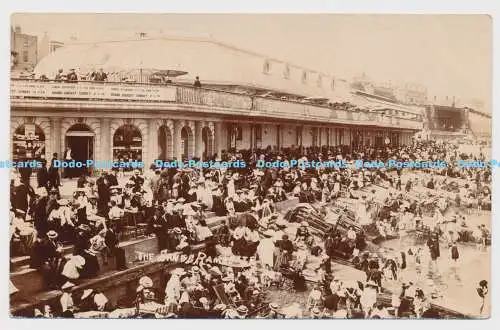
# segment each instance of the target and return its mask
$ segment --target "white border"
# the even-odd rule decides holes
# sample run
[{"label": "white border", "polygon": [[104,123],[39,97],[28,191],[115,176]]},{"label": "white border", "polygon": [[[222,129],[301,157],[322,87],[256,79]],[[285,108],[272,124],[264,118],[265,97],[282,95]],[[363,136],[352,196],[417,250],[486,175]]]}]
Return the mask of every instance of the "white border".
[{"label": "white border", "polygon": [[[2,58],[4,65],[0,67],[2,109],[0,113],[0,147],[0,159],[8,159],[10,122],[9,117],[9,70],[10,56],[9,52],[10,28],[10,14],[14,12],[183,12],[275,12],[318,13],[324,12],[341,13],[462,13],[486,13],[491,15],[494,20],[494,66],[494,86],[493,113],[499,111],[500,97],[498,51],[500,8],[500,0],[483,1],[479,0],[451,0],[429,1],[422,0],[404,1],[370,0],[328,1],[324,0],[292,1],[237,1],[201,0],[195,1],[181,0],[165,2],[144,0],[136,1],[126,0],[105,2],[101,0],[64,1],[44,0],[26,0],[21,2],[1,1],[3,29],[1,29]],[[8,171],[0,171],[0,183],[5,189],[0,200],[0,210],[2,210],[4,227],[1,232],[4,236],[3,245],[4,257],[0,267],[0,315],[0,327],[4,329],[34,329],[47,328],[84,329],[95,326],[102,327],[119,326],[123,328],[132,328],[150,326],[185,329],[191,327],[226,329],[236,327],[243,329],[259,326],[283,326],[294,328],[329,326],[344,328],[381,326],[388,330],[401,328],[414,329],[418,327],[441,327],[452,326],[454,330],[475,328],[488,329],[499,323],[499,285],[495,282],[497,271],[493,272],[491,287],[492,291],[492,319],[477,321],[445,321],[441,320],[389,321],[340,320],[330,321],[315,321],[305,320],[283,321],[271,324],[272,321],[213,321],[159,320],[155,321],[145,320],[82,320],[78,321],[66,320],[26,320],[10,319],[8,312],[8,249],[6,243],[8,239],[7,217],[8,205]],[[493,116],[493,158],[500,159],[500,152],[495,137],[499,137],[500,124],[499,115]],[[499,265],[497,260],[499,244],[494,233],[492,268],[494,271]],[[493,205],[495,213],[500,202],[500,194],[494,188]],[[496,170],[494,176],[494,187],[498,188],[500,178]],[[493,218],[493,231],[497,230]]]}]

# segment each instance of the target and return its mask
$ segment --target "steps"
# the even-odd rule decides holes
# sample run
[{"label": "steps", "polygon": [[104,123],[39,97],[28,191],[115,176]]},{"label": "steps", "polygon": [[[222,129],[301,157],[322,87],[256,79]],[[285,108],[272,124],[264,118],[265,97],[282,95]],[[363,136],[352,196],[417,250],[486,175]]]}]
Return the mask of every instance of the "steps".
[{"label": "steps", "polygon": [[[45,291],[42,274],[36,269],[29,268],[30,260],[29,256],[16,257],[11,259],[11,269],[10,280],[20,291],[11,297],[11,309],[12,313],[17,315],[16,310],[22,310],[27,308],[32,310],[36,304],[40,305],[59,296],[61,292],[57,290],[51,291]],[[125,255],[127,266],[132,268],[130,270],[120,271],[116,271],[114,258],[110,257],[106,266],[102,261],[102,257],[98,257],[101,271],[98,277],[92,279],[84,280],[77,286],[82,288],[95,287],[96,283],[105,284],[110,287],[110,290],[118,295],[123,286],[116,279],[128,272],[134,272],[139,271],[143,274],[148,273],[143,269],[150,269],[147,267],[161,267],[159,266],[151,266],[159,263],[147,263],[143,265],[138,265],[137,260],[138,252],[146,254],[152,253],[157,255],[158,251],[158,241],[156,236],[138,238],[133,240],[121,242],[119,246],[125,250]],[[226,216],[218,217],[212,212],[207,212],[207,225],[214,232],[224,224],[226,220]],[[298,203],[298,199],[295,198],[276,204],[277,211],[283,211],[293,206]],[[67,246],[63,248],[64,256],[68,257],[73,253],[73,246]],[[191,247],[194,251],[201,250],[206,246],[202,243]],[[107,281],[112,280],[118,288],[114,288]],[[132,280],[132,275],[127,275],[131,282]],[[132,281],[141,276],[137,275]],[[78,287],[74,290],[78,291]]]}]

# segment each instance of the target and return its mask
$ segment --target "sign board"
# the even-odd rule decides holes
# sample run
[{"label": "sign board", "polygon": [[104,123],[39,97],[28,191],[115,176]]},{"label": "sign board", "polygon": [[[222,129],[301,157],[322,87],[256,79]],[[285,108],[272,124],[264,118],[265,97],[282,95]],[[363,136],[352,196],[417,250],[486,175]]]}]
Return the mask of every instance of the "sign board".
[{"label": "sign board", "polygon": [[27,124],[24,126],[25,132],[25,136],[27,140],[35,140],[35,125],[31,124]]},{"label": "sign board", "polygon": [[[178,252],[168,252],[165,250],[155,257],[157,262],[162,262],[171,264],[194,265],[202,265],[206,263],[229,267],[240,268],[245,268],[249,267],[255,263],[255,258],[251,257],[249,261],[239,256],[231,255],[215,257],[215,258],[208,256],[203,252],[199,252],[196,254],[185,254]],[[141,255],[142,252],[136,251],[137,254]]]},{"label": "sign board", "polygon": [[96,99],[119,100],[126,100],[152,102],[176,102],[176,87],[168,86],[140,85],[131,85],[115,83],[105,83],[101,84],[80,82],[76,83],[55,82],[45,83],[25,81],[16,81],[11,84],[11,96],[27,98],[33,97],[54,98],[79,99]]}]

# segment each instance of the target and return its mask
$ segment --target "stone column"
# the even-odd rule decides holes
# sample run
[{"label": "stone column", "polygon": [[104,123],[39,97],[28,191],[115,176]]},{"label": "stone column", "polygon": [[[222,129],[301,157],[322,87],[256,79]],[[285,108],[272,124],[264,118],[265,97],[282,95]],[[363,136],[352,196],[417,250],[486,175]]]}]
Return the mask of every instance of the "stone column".
[{"label": "stone column", "polygon": [[281,138],[282,140],[281,131],[281,125],[277,124],[279,125],[276,125],[276,147],[278,151],[281,146],[282,144]]},{"label": "stone column", "polygon": [[255,142],[254,144],[255,134],[255,128],[254,124],[250,124],[250,141],[249,139],[250,146],[249,150],[254,150]]},{"label": "stone column", "polygon": [[[52,153],[58,153],[58,155],[61,159],[63,151],[61,144],[62,140],[61,133],[61,122],[60,118],[51,118],[51,123],[52,127],[51,132],[53,136],[52,141]],[[52,154],[46,154],[45,157],[48,162],[50,162],[51,157],[52,159]],[[46,139],[46,141],[48,140],[50,139]]]},{"label": "stone column", "polygon": [[157,119],[149,119],[148,122],[149,137],[148,138],[149,145],[147,158],[148,163],[147,164],[148,167],[158,156],[158,138]]},{"label": "stone column", "polygon": [[215,130],[214,135],[215,135],[214,142],[214,149],[217,154],[217,157],[221,157],[222,153],[222,150],[225,149],[222,137],[222,131],[223,127],[221,122],[215,122],[214,129]]},{"label": "stone column", "polygon": [[101,132],[100,137],[95,137],[101,139],[100,152],[99,156],[101,161],[113,160],[112,147],[110,139],[111,138],[110,127],[110,119],[108,118],[101,118],[100,121]]},{"label": "stone column", "polygon": [[173,155],[176,160],[180,161],[182,160],[181,139],[181,135],[182,123],[179,119],[174,121],[173,142]]},{"label": "stone column", "polygon": [[[203,126],[204,126],[202,122],[196,120],[195,125],[195,135],[194,139],[195,149],[195,154],[194,156],[199,158],[201,159],[203,155],[203,140],[202,136],[203,136],[202,132]],[[207,142],[207,146],[205,147],[208,147],[208,141],[205,142]]]}]

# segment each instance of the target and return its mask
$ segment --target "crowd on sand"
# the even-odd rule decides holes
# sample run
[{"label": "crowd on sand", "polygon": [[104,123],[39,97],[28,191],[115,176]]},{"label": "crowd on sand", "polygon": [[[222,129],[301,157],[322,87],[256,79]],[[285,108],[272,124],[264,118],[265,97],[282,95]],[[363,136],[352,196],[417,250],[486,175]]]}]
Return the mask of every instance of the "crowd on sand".
[{"label": "crowd on sand", "polygon": [[[253,165],[259,160],[385,160],[444,160],[453,165],[457,159],[482,159],[486,157],[479,146],[476,155],[460,154],[457,143],[413,140],[409,146],[377,148],[359,147],[354,149],[348,146],[225,151],[214,160],[243,160],[250,166],[236,169],[158,169],[154,167],[125,176],[118,169],[104,170],[96,177],[80,176],[72,196],[61,196],[61,173],[52,165],[58,154],[36,173],[36,185],[32,185],[29,174],[13,172],[11,186],[11,256],[30,255],[31,267],[41,272],[48,290],[61,290],[60,304],[37,307],[34,315],[38,317],[87,317],[298,318],[302,317],[323,318],[440,317],[430,303],[437,292],[427,292],[406,275],[409,269],[422,274],[425,259],[432,266],[441,256],[440,244],[449,246],[449,259],[459,261],[461,241],[474,241],[479,251],[487,248],[490,233],[485,224],[478,227],[470,222],[475,213],[491,209],[491,168],[461,168],[451,165],[443,169],[425,169],[410,173],[397,169],[314,168],[257,169]],[[138,279],[137,296],[112,303],[101,289],[88,289],[76,296],[72,293],[76,285],[101,274],[100,268],[111,258],[116,259],[116,269],[123,270],[128,267],[121,241],[128,240],[131,230],[136,233],[139,227],[143,236],[157,236],[159,250],[189,254],[199,245],[208,256],[240,256],[241,262],[226,264],[203,263],[170,271],[165,281],[156,284],[147,276]],[[330,229],[320,233],[305,219],[286,218],[276,210],[276,203],[296,197],[300,202],[317,206],[319,215]],[[425,243],[398,250],[367,250],[369,239],[403,238],[412,230],[418,230],[425,225],[428,233]],[[365,274],[362,279],[342,278],[332,271],[332,263],[340,257]],[[272,291],[306,292],[307,300],[285,306],[274,300]],[[473,295],[478,297],[481,315],[487,315],[488,281],[481,281]],[[341,204],[345,213],[350,210],[356,225],[341,229],[339,216],[332,209]],[[391,301],[381,302],[388,283],[397,283],[398,290],[388,295]],[[221,226],[211,227],[210,215],[224,220]],[[11,283],[11,295],[18,294],[22,287],[17,288]],[[380,186],[389,193],[381,199]]]}]

